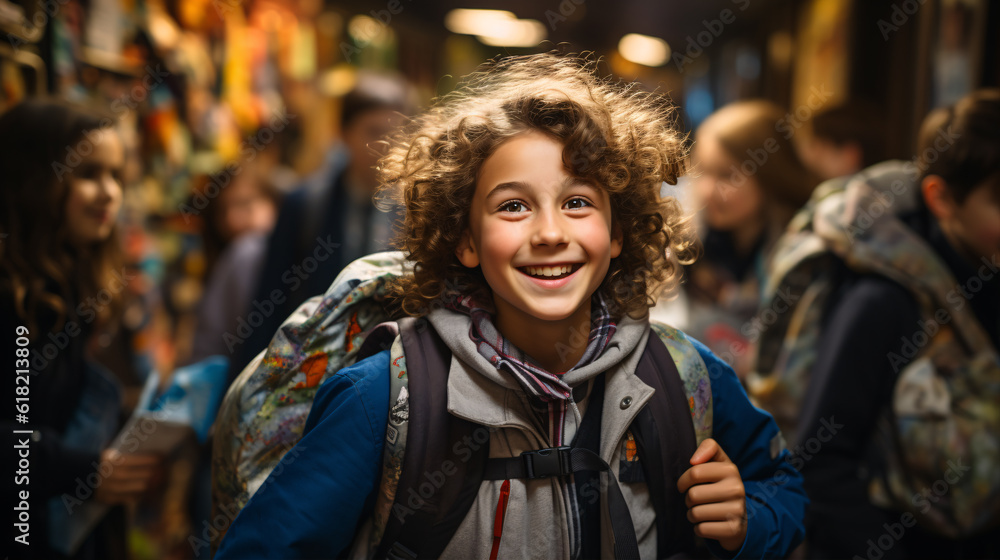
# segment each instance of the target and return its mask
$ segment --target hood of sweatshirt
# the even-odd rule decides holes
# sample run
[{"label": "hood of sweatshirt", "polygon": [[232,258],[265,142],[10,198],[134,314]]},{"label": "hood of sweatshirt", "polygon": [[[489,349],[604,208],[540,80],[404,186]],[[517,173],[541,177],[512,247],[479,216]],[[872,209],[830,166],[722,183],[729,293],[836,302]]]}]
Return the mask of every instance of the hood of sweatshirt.
[{"label": "hood of sweatshirt", "polygon": [[[470,336],[471,316],[449,309],[437,308],[429,314],[428,319],[442,339],[456,357],[475,368],[488,380],[505,388],[516,389],[521,388],[515,379],[486,360],[479,352],[476,344]],[[602,353],[590,363],[566,373],[563,378],[567,384],[572,387],[589,380],[617,365],[634,351],[648,337],[649,325],[648,320],[625,317],[616,323],[616,331]]]},{"label": "hood of sweatshirt", "polygon": [[[429,314],[428,319],[453,354],[448,381],[448,409],[453,415],[484,425],[496,427],[517,427],[533,433],[541,443],[548,440],[544,429],[537,425],[527,396],[517,381],[508,373],[499,369],[480,354],[475,343],[470,336],[471,318],[463,313],[447,309],[436,309]],[[605,382],[605,411],[602,432],[624,431],[632,416],[610,415],[609,402],[616,402],[627,396],[637,412],[652,397],[653,389],[642,381],[634,374],[650,331],[648,320],[626,318],[616,323],[616,331],[602,353],[590,363],[565,374],[564,381],[573,388],[587,382],[604,372],[608,373]],[[568,415],[564,429],[566,440],[571,440],[586,407],[585,402],[571,405],[576,413]],[[613,449],[605,448],[602,440],[602,455],[610,455]]]}]

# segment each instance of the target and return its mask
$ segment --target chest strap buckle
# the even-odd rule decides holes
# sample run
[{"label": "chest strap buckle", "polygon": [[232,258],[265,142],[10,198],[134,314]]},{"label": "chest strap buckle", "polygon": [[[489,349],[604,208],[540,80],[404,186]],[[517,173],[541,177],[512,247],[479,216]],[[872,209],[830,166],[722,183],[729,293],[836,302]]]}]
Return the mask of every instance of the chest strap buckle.
[{"label": "chest strap buckle", "polygon": [[561,446],[525,452],[520,455],[525,467],[527,478],[531,479],[546,478],[556,476],[564,476],[572,473],[571,458],[571,446]]}]

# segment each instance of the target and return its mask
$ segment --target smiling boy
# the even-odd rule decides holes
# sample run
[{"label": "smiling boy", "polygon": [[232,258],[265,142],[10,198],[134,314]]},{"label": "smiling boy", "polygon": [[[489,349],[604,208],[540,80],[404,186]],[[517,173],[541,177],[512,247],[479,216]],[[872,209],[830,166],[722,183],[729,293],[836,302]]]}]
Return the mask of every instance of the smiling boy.
[{"label": "smiling boy", "polygon": [[573,346],[564,346],[567,332],[589,332],[591,319],[591,298],[606,276],[612,259],[620,255],[622,247],[622,233],[613,228],[609,196],[604,190],[569,174],[563,164],[562,155],[564,147],[559,141],[540,132],[530,131],[502,143],[482,167],[469,216],[469,228],[456,251],[459,261],[470,269],[479,267],[493,294],[496,327],[515,346],[534,358],[545,369],[552,372],[567,372],[584,354],[586,339]]},{"label": "smiling boy", "polygon": [[[469,558],[531,558],[660,557],[693,552],[697,535],[721,558],[785,556],[801,538],[805,501],[798,473],[788,467],[774,420],[751,405],[731,369],[701,345],[669,327],[649,325],[648,309],[658,289],[676,282],[680,261],[690,257],[693,236],[675,200],[659,198],[660,185],[681,173],[684,149],[666,100],[596,77],[593,62],[571,57],[538,55],[495,60],[395,136],[379,166],[387,189],[401,195],[407,210],[400,246],[413,268],[395,287],[403,309],[431,326],[432,342],[447,348],[445,387],[439,387],[449,415],[488,433],[484,468],[449,477],[451,462],[433,463],[425,478],[446,493],[470,493],[467,509],[429,512],[436,521],[410,541],[382,542],[380,512],[390,512],[405,529],[407,505],[420,510],[419,500],[407,502],[399,472],[380,474],[387,421],[390,370],[417,379],[399,367],[405,341],[337,373],[321,387],[300,444],[306,451],[281,465],[239,515],[222,544],[218,558],[371,556]],[[401,395],[391,410],[400,418],[412,412]],[[558,457],[557,467],[532,471],[545,458]],[[450,532],[442,537],[440,527],[457,515]]]}]

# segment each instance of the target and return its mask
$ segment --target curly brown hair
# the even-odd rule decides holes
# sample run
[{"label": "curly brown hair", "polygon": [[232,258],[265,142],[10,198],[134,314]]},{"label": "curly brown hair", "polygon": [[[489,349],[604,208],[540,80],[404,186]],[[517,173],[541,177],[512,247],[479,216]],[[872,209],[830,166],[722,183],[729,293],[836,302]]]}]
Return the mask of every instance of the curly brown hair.
[{"label": "curly brown hair", "polygon": [[624,234],[622,252],[613,262],[599,290],[614,316],[644,316],[660,291],[677,283],[681,274],[680,264],[692,261],[698,246],[689,217],[683,217],[679,203],[671,197],[660,198],[662,182],[673,184],[684,171],[685,137],[677,131],[675,110],[665,97],[597,74],[597,63],[591,56],[548,54],[495,58],[465,78],[456,90],[436,100],[428,111],[415,118],[388,142],[388,148],[379,163],[380,198],[396,198],[407,210],[397,245],[413,264],[412,274],[402,277],[393,288],[406,314],[423,316],[448,288],[484,297],[491,293],[479,269],[468,269],[459,262],[455,252],[464,231],[469,227],[469,213],[480,169],[502,142],[533,129],[549,135],[564,144],[563,161],[570,174],[607,189],[611,201],[613,225]]}]

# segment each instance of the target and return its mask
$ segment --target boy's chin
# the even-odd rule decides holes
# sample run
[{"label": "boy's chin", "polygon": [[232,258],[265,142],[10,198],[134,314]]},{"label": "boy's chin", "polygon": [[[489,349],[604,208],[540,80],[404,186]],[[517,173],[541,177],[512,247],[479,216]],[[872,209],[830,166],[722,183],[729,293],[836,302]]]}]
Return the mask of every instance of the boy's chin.
[{"label": "boy's chin", "polygon": [[559,322],[564,321],[572,317],[572,313],[547,313],[537,312],[535,313],[529,313],[532,319],[542,322]]},{"label": "boy's chin", "polygon": [[[519,316],[520,320],[536,323],[556,323],[568,320],[574,316],[579,310],[579,308],[571,309],[567,306],[560,305],[536,306],[519,305],[517,306],[512,306],[517,312],[512,316]],[[501,314],[505,311],[498,310]]]},{"label": "boy's chin", "polygon": [[[570,320],[580,312],[580,307],[570,308],[570,306],[550,306],[552,307],[533,308],[522,310],[525,314],[535,321],[542,322],[556,323]],[[587,316],[589,320],[589,312]]]}]

